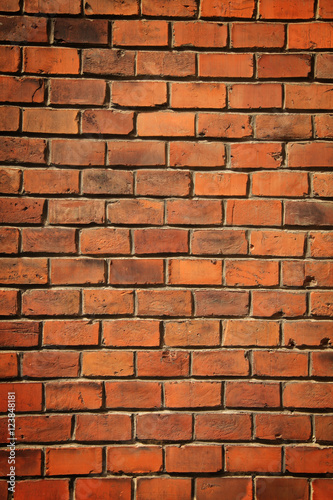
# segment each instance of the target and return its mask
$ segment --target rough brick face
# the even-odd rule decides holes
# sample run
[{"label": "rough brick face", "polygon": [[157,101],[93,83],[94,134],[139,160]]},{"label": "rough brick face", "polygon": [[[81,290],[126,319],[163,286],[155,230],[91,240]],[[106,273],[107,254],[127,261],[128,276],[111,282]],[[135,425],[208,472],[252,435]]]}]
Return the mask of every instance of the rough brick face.
[{"label": "rough brick face", "polygon": [[17,454],[15,500],[108,500],[327,500],[333,496],[333,368],[333,265],[333,145],[333,9],[331,0],[0,0],[0,375],[1,498],[13,497],[8,490],[8,392],[15,392]]}]

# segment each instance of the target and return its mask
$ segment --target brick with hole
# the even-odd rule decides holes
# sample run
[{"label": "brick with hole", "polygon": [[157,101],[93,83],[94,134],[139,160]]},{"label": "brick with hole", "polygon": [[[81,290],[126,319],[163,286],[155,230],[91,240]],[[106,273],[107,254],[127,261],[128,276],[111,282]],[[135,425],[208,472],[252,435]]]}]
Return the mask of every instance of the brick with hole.
[{"label": "brick with hole", "polygon": [[295,317],[304,315],[306,311],[306,296],[304,292],[292,292],[281,290],[263,291],[255,290],[252,292],[253,312],[253,316],[262,317]]},{"label": "brick with hole", "polygon": [[231,167],[245,169],[243,168],[264,169],[272,169],[281,167],[283,158],[282,157],[282,145],[277,143],[240,143],[230,145],[231,157]]},{"label": "brick with hole", "polygon": [[46,148],[46,140],[39,138],[11,137],[2,136],[0,142],[1,151],[0,152],[0,162],[11,163],[45,164],[46,162],[45,156]]},{"label": "brick with hole", "polygon": [[11,285],[20,283],[26,285],[43,285],[48,283],[48,263],[46,258],[35,258],[33,259],[29,258],[19,259],[11,257],[11,258],[0,259],[0,279],[3,285]]},{"label": "brick with hole", "polygon": [[329,345],[333,336],[333,325],[328,321],[304,321],[297,321],[299,322],[291,321],[286,321],[284,324],[284,345],[291,345],[324,346]]},{"label": "brick with hole", "polygon": [[283,284],[287,286],[310,287],[316,286],[319,287],[333,287],[333,269],[332,262],[327,261],[319,262],[308,261],[303,263],[298,261],[294,261],[286,261],[282,263],[282,272]]}]

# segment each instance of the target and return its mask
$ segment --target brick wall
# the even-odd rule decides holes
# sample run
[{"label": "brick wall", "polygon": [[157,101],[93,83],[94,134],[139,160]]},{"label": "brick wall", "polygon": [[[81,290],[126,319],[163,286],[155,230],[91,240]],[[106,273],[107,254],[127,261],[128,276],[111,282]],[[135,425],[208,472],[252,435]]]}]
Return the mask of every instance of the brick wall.
[{"label": "brick wall", "polygon": [[0,0],[0,223],[0,313],[2,317],[0,337],[1,412],[0,497],[7,500],[7,391],[16,392],[16,500],[106,500],[223,500],[327,500],[333,497],[333,367],[332,340],[333,236],[332,176],[333,100],[333,3],[329,0],[92,0]]}]

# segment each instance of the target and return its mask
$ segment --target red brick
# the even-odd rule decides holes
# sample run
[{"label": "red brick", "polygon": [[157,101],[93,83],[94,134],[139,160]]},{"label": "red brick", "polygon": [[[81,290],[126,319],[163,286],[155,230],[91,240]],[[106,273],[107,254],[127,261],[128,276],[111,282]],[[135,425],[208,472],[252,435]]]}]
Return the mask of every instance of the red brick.
[{"label": "red brick", "polygon": [[258,291],[256,290],[252,292],[253,310],[253,316],[271,317],[276,316],[288,317],[301,316],[305,314],[306,310],[306,294],[289,292],[283,290],[273,291]]},{"label": "red brick", "polygon": [[118,195],[133,194],[133,173],[125,171],[106,169],[87,169],[82,172],[82,192],[90,194],[101,194]]},{"label": "red brick", "polygon": [[311,56],[307,55],[279,54],[265,54],[258,57],[258,78],[306,78],[309,76],[311,69]]},{"label": "red brick", "polygon": [[306,287],[333,287],[333,263],[328,261],[327,262],[301,261],[287,261],[282,263],[282,269],[283,285],[289,286]]},{"label": "red brick", "polygon": [[8,137],[2,136],[0,142],[0,162],[21,163],[28,163],[45,164],[46,141],[38,138],[12,137]]},{"label": "red brick", "polygon": [[0,252],[6,254],[14,254],[18,253],[19,237],[19,232],[17,228],[12,228],[2,227],[0,230]]},{"label": "red brick", "polygon": [[79,352],[51,351],[42,351],[40,352],[30,352],[24,353],[22,360],[22,375],[31,378],[45,378],[78,377],[79,373]]},{"label": "red brick", "polygon": [[201,290],[195,292],[196,314],[206,316],[222,316],[226,315],[235,316],[244,315],[248,313],[249,303],[249,293],[244,291],[213,290]]},{"label": "red brick", "polygon": [[116,0],[110,3],[108,0],[90,0],[90,2],[84,5],[85,13],[87,15],[103,15],[126,16],[135,15],[139,13],[138,0]]},{"label": "red brick", "polygon": [[112,101],[113,103],[121,106],[152,107],[166,104],[167,96],[167,87],[165,82],[137,82],[133,81],[129,82],[120,81],[112,82]]},{"label": "red brick", "polygon": [[101,141],[82,140],[78,141],[73,140],[53,139],[51,147],[51,161],[56,165],[81,165],[85,166],[96,165],[104,165],[105,157],[105,143]]},{"label": "red brick", "polygon": [[315,202],[293,201],[285,201],[285,224],[299,226],[310,226],[314,225],[325,226],[329,226],[333,224],[333,204],[330,202]]},{"label": "red brick", "polygon": [[255,408],[265,408],[270,407],[275,408],[280,406],[280,383],[267,382],[246,381],[242,382],[226,382],[226,407]]},{"label": "red brick", "polygon": [[44,98],[45,86],[44,80],[36,78],[15,77],[9,76],[0,76],[0,102],[37,103],[44,103]]},{"label": "red brick", "polygon": [[313,409],[322,408],[320,409],[332,408],[333,384],[317,382],[290,382],[285,385],[283,399],[284,406],[294,408],[315,408]]},{"label": "red brick", "polygon": [[165,467],[167,472],[190,473],[204,472],[209,473],[218,472],[222,470],[222,447],[213,445],[201,446],[203,445],[184,445],[183,447],[173,446],[166,447],[166,463]]},{"label": "red brick", "polygon": [[[313,479],[312,484],[312,499],[315,500],[325,500],[326,497],[327,499],[327,494],[331,496],[333,495],[333,481],[330,479]],[[327,8],[330,8],[329,4]]]},{"label": "red brick", "polygon": [[[319,16],[322,18],[333,18],[333,9],[330,0],[319,0]],[[316,500],[320,500],[318,499],[313,499]]]},{"label": "red brick", "polygon": [[250,115],[237,114],[199,113],[198,116],[198,132],[199,136],[208,137],[212,137],[239,138],[251,136],[253,132],[252,126],[250,122]]},{"label": "red brick", "polygon": [[110,75],[129,76],[134,75],[135,59],[135,53],[132,51],[125,51],[106,49],[84,49],[82,52],[82,61],[83,73],[103,75],[112,76]]},{"label": "red brick", "polygon": [[52,259],[51,264],[51,284],[94,284],[105,283],[105,261],[101,259],[93,259],[81,258],[75,259]]},{"label": "red brick", "polygon": [[333,148],[330,143],[322,142],[315,142],[311,143],[294,143],[288,145],[288,149],[289,167],[295,168],[304,167],[330,167],[332,163],[333,157]]},{"label": "red brick", "polygon": [[136,425],[137,433],[137,437],[139,440],[160,441],[178,441],[191,440],[192,434],[192,416],[189,414],[174,413],[168,414],[160,413],[154,414],[142,414],[137,416]]},{"label": "red brick", "polygon": [[333,436],[333,420],[332,415],[316,415],[315,418],[315,433],[317,441],[331,441]]},{"label": "red brick", "polygon": [[282,156],[282,148],[281,144],[275,143],[240,143],[238,144],[232,144],[230,149],[231,153],[231,168],[254,168],[258,169],[263,168],[279,168],[282,164],[283,159]]},{"label": "red brick", "polygon": [[311,256],[319,258],[324,257],[333,257],[333,245],[332,247],[333,239],[333,233],[329,232],[325,233],[321,232],[310,232],[309,239]]},{"label": "red brick", "polygon": [[15,73],[19,71],[21,60],[21,55],[20,48],[15,46],[0,46],[0,72],[11,72]]},{"label": "red brick", "polygon": [[46,408],[49,410],[54,410],[58,411],[67,410],[100,409],[102,405],[102,385],[100,382],[86,381],[84,382],[47,382],[45,385],[45,394]]},{"label": "red brick", "polygon": [[260,439],[267,440],[276,441],[277,439],[288,440],[308,441],[311,437],[312,433],[310,416],[305,415],[275,414],[263,414],[256,414],[255,426],[256,430],[256,437]]},{"label": "red brick", "polygon": [[42,194],[66,194],[72,193],[79,194],[79,171],[70,170],[34,169],[29,169],[24,172],[24,189],[25,193]]},{"label": "red brick", "polygon": [[333,359],[332,352],[312,352],[312,371],[311,375],[319,377],[332,377],[333,375],[332,363]]},{"label": "red brick", "polygon": [[227,46],[227,25],[213,22],[205,22],[186,21],[182,22],[175,22],[173,25],[173,47],[194,47],[221,48]]},{"label": "red brick", "polygon": [[16,12],[20,10],[19,0],[1,0],[0,3],[0,11],[12,12]]},{"label": "red brick", "polygon": [[263,255],[280,256],[301,257],[304,255],[305,235],[304,233],[295,233],[287,231],[259,231],[251,230],[250,247],[250,251],[251,255]]},{"label": "red brick", "polygon": [[213,284],[222,284],[222,262],[220,261],[204,259],[170,259],[169,264],[169,284],[198,285],[206,284],[210,285]]},{"label": "red brick", "polygon": [[47,259],[42,258],[28,259],[23,259],[9,258],[7,259],[0,259],[0,281],[4,284],[46,284],[48,281],[48,276]]},{"label": "red brick", "polygon": [[215,349],[210,351],[194,352],[192,356],[192,371],[194,376],[245,376],[249,374],[249,363],[244,351],[238,350],[229,351],[225,350],[216,351]]},{"label": "red brick", "polygon": [[247,253],[247,243],[246,236],[244,231],[223,229],[221,230],[215,229],[217,230],[194,230],[192,236],[192,253],[197,255],[204,254],[222,255],[237,254],[243,255]]},{"label": "red brick", "polygon": [[2,412],[7,412],[8,396],[8,392],[15,392],[15,413],[20,412],[42,411],[42,383],[29,383],[24,381],[17,383],[0,383],[0,390],[1,399],[0,410]]},{"label": "red brick", "polygon": [[171,346],[203,346],[220,345],[220,331],[219,322],[214,320],[204,320],[196,319],[198,320],[167,321],[164,326],[165,330],[164,339],[165,344]]},{"label": "red brick", "polygon": [[48,43],[47,26],[47,19],[30,16],[1,16],[1,29],[0,40],[2,41],[32,43]]},{"label": "red brick", "polygon": [[228,320],[224,322],[223,345],[229,346],[277,346],[279,343],[279,323],[271,321],[251,320]]},{"label": "red brick", "polygon": [[69,498],[69,480],[63,479],[56,479],[48,480],[43,479],[39,480],[30,480],[20,481],[16,483],[15,491],[15,495],[18,500],[23,500],[27,498],[32,497],[36,494],[42,500],[52,497],[66,500],[65,499]]},{"label": "red brick", "polygon": [[11,353],[4,352],[0,353],[0,375],[2,379],[6,379],[19,377],[18,376],[18,359],[16,354],[12,353]]},{"label": "red brick", "polygon": [[123,200],[119,200],[108,203],[108,210],[107,214],[108,222],[114,224],[118,224],[135,225],[139,224],[162,225],[164,216],[164,206],[162,201],[146,199],[125,199]]},{"label": "red brick", "polygon": [[[2,106],[0,109],[0,131],[7,131],[7,132],[11,131],[15,132],[18,131],[19,125],[19,121],[20,111],[18,107],[8,106]],[[0,51],[1,53],[1,46]]]},{"label": "red brick", "polygon": [[[75,492],[76,500],[86,500],[88,494],[92,500],[96,494],[100,495],[104,495],[104,498],[114,499],[121,498],[124,500],[131,500],[131,478],[77,478],[76,481]],[[120,8],[123,4],[119,4]]]},{"label": "red brick", "polygon": [[254,0],[233,0],[233,2],[229,2],[216,0],[202,0],[201,5],[201,17],[221,17],[250,18],[253,16],[255,4]]},{"label": "red brick", "polygon": [[165,350],[163,351],[139,351],[137,354],[137,373],[139,377],[165,377],[188,376],[189,372],[189,364],[190,356],[188,352],[184,351],[169,351]]},{"label": "red brick", "polygon": [[86,44],[108,45],[108,24],[107,20],[97,19],[92,20],[88,19],[73,19],[60,18],[55,19],[54,28],[54,42],[61,44],[81,44],[83,40]]},{"label": "red brick", "polygon": [[1,290],[0,288],[0,316],[14,316],[18,314],[18,291],[10,290]]},{"label": "red brick", "polygon": [[39,342],[39,337],[40,325],[38,322],[28,321],[14,321],[8,322],[2,321],[1,326],[1,334],[0,345],[3,347],[30,347],[37,346]]},{"label": "red brick", "polygon": [[220,200],[167,200],[167,222],[170,224],[178,224],[201,225],[220,224],[222,217],[222,208]]},{"label": "red brick", "polygon": [[117,320],[103,322],[103,345],[107,346],[122,347],[130,346],[151,347],[158,347],[160,344],[160,322],[155,320],[127,319],[115,319]]},{"label": "red brick", "polygon": [[143,166],[159,166],[165,164],[165,146],[162,142],[154,141],[115,141],[108,143],[108,152],[109,150],[108,159],[110,165]]},{"label": "red brick", "polygon": [[260,47],[264,49],[271,48],[281,48],[284,46],[285,40],[284,26],[282,24],[272,23],[256,23],[251,22],[247,23],[233,23],[231,33],[231,42],[233,48],[255,48]]},{"label": "red brick", "polygon": [[136,194],[140,196],[189,196],[191,185],[191,177],[189,172],[185,171],[155,170],[150,169],[148,170],[139,170],[136,174]]},{"label": "red brick", "polygon": [[105,219],[104,213],[105,209],[103,200],[70,200],[54,199],[49,201],[48,207],[49,213],[49,224],[80,224],[102,223]]},{"label": "red brick", "polygon": [[254,172],[252,178],[252,193],[254,196],[281,197],[303,197],[308,194],[309,190],[308,180],[308,176],[306,172]]},{"label": "red brick", "polygon": [[285,448],[285,463],[286,471],[293,473],[319,474],[324,473],[331,473],[333,469],[333,452],[332,448],[322,448],[311,446],[298,447],[290,446]]},{"label": "red brick", "polygon": [[127,441],[131,439],[131,419],[130,415],[112,414],[79,414],[76,418],[76,431],[75,435],[77,441]]},{"label": "red brick", "polygon": [[210,441],[222,441],[245,440],[251,439],[251,419],[250,415],[242,414],[216,414],[212,413],[206,414],[205,413],[196,415],[195,426],[195,434],[197,440]]},{"label": "red brick", "polygon": [[[71,434],[71,415],[32,415],[28,416],[18,416],[16,419],[16,433],[19,437],[20,442],[65,442],[70,440]],[[39,432],[35,432],[37,428]]]},{"label": "red brick", "polygon": [[137,75],[144,75],[169,76],[186,76],[195,75],[195,53],[177,52],[157,52],[139,51],[137,57]]},{"label": "red brick", "polygon": [[101,377],[108,377],[112,376],[123,377],[134,375],[133,353],[126,351],[109,351],[98,351],[84,352],[82,356],[82,374],[86,377],[96,376]]},{"label": "red brick", "polygon": [[196,13],[197,9],[197,4],[195,0],[169,0],[167,3],[162,0],[142,0],[142,14],[145,16],[152,16],[175,17],[194,17]]},{"label": "red brick", "polygon": [[313,0],[304,0],[301,9],[298,0],[291,0],[287,3],[283,0],[260,0],[259,12],[260,18],[267,19],[299,19],[314,18],[314,4]]},{"label": "red brick", "polygon": [[195,194],[201,196],[245,196],[247,190],[248,178],[247,174],[229,173],[208,173],[197,173],[195,176]]},{"label": "red brick", "polygon": [[116,254],[121,254],[128,255],[130,252],[130,237],[128,229],[116,228],[88,228],[81,231],[81,235],[80,246],[82,254],[105,254],[109,255]]},{"label": "red brick", "polygon": [[221,495],[225,496],[229,495],[232,498],[238,498],[244,500],[252,500],[252,478],[216,477],[211,477],[207,478],[196,478],[197,490],[197,500],[221,500]]},{"label": "red brick", "polygon": [[226,223],[229,225],[236,225],[240,226],[245,225],[280,226],[282,221],[282,208],[281,201],[275,200],[258,200],[255,199],[251,200],[227,200]]},{"label": "red brick", "polygon": [[278,262],[275,262],[263,260],[227,260],[225,263],[225,281],[226,285],[231,286],[271,286],[279,284],[279,267]]},{"label": "red brick", "polygon": [[277,447],[257,446],[226,446],[225,454],[226,466],[226,470],[229,472],[276,472],[281,472],[281,448]]},{"label": "red brick", "polygon": [[277,140],[286,139],[303,139],[312,137],[312,129],[311,116],[309,115],[284,114],[280,115],[267,114],[261,114],[256,116],[256,138],[261,139]]},{"label": "red brick", "polygon": [[321,53],[323,54],[318,54],[316,58],[316,77],[319,78],[327,79],[331,79],[333,78],[332,74],[333,68],[333,55],[328,53]]},{"label": "red brick", "polygon": [[92,447],[80,448],[52,448],[46,449],[46,476],[61,475],[98,473],[102,473],[102,448]]},{"label": "red brick", "polygon": [[284,345],[297,345],[320,346],[325,345],[330,343],[330,339],[331,337],[333,342],[333,324],[328,321],[299,321],[295,322],[284,322]]},{"label": "red brick", "polygon": [[[76,253],[75,230],[76,229],[68,228],[43,227],[45,228],[22,228],[22,251],[26,253],[30,252],[39,253]],[[28,170],[24,172],[27,174]]]},{"label": "red brick", "polygon": [[43,345],[45,346],[49,345],[60,346],[93,345],[97,345],[99,337],[99,324],[96,322],[77,320],[69,320],[65,321],[48,321],[44,322],[43,333]]},{"label": "red brick", "polygon": [[166,21],[134,20],[116,20],[113,24],[113,46],[167,46],[168,42],[168,24]]},{"label": "red brick", "polygon": [[73,105],[101,105],[104,103],[106,92],[106,82],[102,80],[84,79],[64,79],[50,78],[50,104],[63,104],[68,105],[69,101]]},{"label": "red brick", "polygon": [[247,109],[255,108],[253,109],[272,108],[282,108],[282,85],[277,83],[252,83],[250,84],[234,84],[230,87],[229,94],[229,103],[231,108],[240,109],[244,108]]},{"label": "red brick", "polygon": [[108,471],[115,473],[140,473],[160,472],[163,468],[162,461],[162,448],[155,446],[141,446],[134,447],[136,446],[108,447],[107,464]]},{"label": "red brick", "polygon": [[5,167],[6,168],[0,168],[0,192],[3,194],[18,194],[20,190],[22,174],[22,171],[17,169]]},{"label": "red brick", "polygon": [[73,48],[45,47],[24,47],[23,58],[24,70],[26,73],[73,74],[79,74],[80,65],[79,54],[77,50]]},{"label": "red brick", "polygon": [[[137,128],[139,136],[170,136],[174,137],[181,136],[195,136],[195,113],[179,113],[171,111],[159,111],[161,112],[145,113],[140,113],[137,118]],[[151,99],[155,98],[152,94],[150,98]]]},{"label": "red brick", "polygon": [[333,115],[323,114],[319,114],[321,115],[316,115],[314,119],[315,120],[316,136],[319,138],[333,138]]},{"label": "red brick", "polygon": [[305,500],[309,500],[309,485],[307,479],[303,478],[286,478],[288,477],[271,478],[265,477],[265,478],[256,478],[256,491],[258,500],[269,500],[275,496],[278,498],[285,498],[289,500],[297,500],[301,498]]},{"label": "red brick", "polygon": [[[15,466],[15,472],[16,476],[41,476],[42,462],[42,449],[24,449],[16,449]],[[8,451],[5,449],[0,452],[0,475],[6,477],[9,469],[8,458]]]},{"label": "red brick", "polygon": [[85,314],[117,315],[122,314],[133,314],[134,310],[133,299],[133,292],[129,290],[96,289],[89,289],[83,291],[83,309]]},{"label": "red brick", "polygon": [[204,77],[233,78],[251,78],[253,75],[253,54],[231,54],[227,53],[225,54],[199,54],[199,61],[198,68],[199,76]]},{"label": "red brick", "polygon": [[290,377],[306,377],[308,374],[308,354],[306,353],[285,351],[274,352],[270,351],[257,351],[253,353],[253,374],[262,377],[277,377],[281,378]]},{"label": "red brick", "polygon": [[64,316],[77,314],[79,313],[80,299],[80,294],[79,290],[51,289],[40,290],[36,289],[31,289],[23,293],[22,300],[22,311],[25,316],[37,316],[41,315],[50,316]]},{"label": "red brick", "polygon": [[[333,47],[333,40],[332,36],[333,30],[333,26],[331,23],[314,22],[310,23],[304,23],[290,24],[288,27],[288,49],[307,49],[311,50],[316,49],[328,49]],[[303,9],[298,11],[303,13]]]},{"label": "red brick", "polygon": [[180,229],[154,228],[140,229],[134,230],[134,245],[136,254],[148,254],[179,253],[187,253],[188,249],[188,231]]},{"label": "red brick", "polygon": [[316,196],[323,197],[333,197],[333,173],[315,173],[317,174],[313,174],[313,179],[312,177],[314,195]]},{"label": "red brick", "polygon": [[65,110],[41,108],[27,108],[23,110],[23,123],[22,128],[25,132],[40,134],[40,133],[57,134],[78,134],[78,112],[75,110]]},{"label": "red brick", "polygon": [[25,11],[29,13],[39,13],[50,14],[79,14],[81,10],[81,4],[80,0],[72,0],[69,2],[66,0],[26,0],[25,5]]},{"label": "red brick", "polygon": [[122,112],[114,110],[84,110],[82,117],[82,133],[97,134],[112,134],[127,135],[133,131],[133,118],[134,114],[130,112]]},{"label": "red brick", "polygon": [[130,381],[110,382],[105,382],[106,398],[106,408],[132,408],[141,409],[160,408],[161,404],[162,390],[161,383],[157,382],[148,382],[136,380],[128,380]]},{"label": "red brick", "polygon": [[311,314],[314,316],[333,316],[333,310],[332,291],[322,291],[320,292],[311,292],[310,296],[311,306]]},{"label": "red brick", "polygon": [[171,382],[165,382],[165,406],[171,408],[193,408],[216,407],[220,407],[221,403],[221,382],[196,381],[183,381]]},{"label": "red brick", "polygon": [[171,83],[171,106],[174,108],[205,108],[220,109],[225,107],[226,99],[226,86],[222,83],[200,82],[184,82],[178,83]]},{"label": "red brick", "polygon": [[112,259],[110,263],[109,284],[164,284],[164,264],[162,259]]},{"label": "red brick", "polygon": [[[332,85],[318,84],[287,84],[285,87],[286,109],[313,109],[317,110],[324,109],[331,109],[333,105],[333,100],[332,93],[333,87]],[[319,143],[313,143],[315,147]]]},{"label": "red brick", "polygon": [[192,311],[191,300],[191,294],[189,290],[138,290],[137,294],[138,302],[138,314],[145,316],[190,316]]},{"label": "red brick", "polygon": [[0,221],[3,223],[15,223],[20,224],[24,223],[35,224],[40,224],[42,221],[45,200],[41,199],[29,198],[24,199],[22,198],[1,198],[0,203],[1,210],[0,211]]},{"label": "red brick", "polygon": [[198,166],[203,167],[212,167],[223,166],[225,163],[225,145],[218,142],[202,142],[198,143],[192,142],[179,142],[170,142],[170,166],[177,167],[194,167]]},{"label": "red brick", "polygon": [[154,478],[138,478],[137,483],[137,500],[154,500],[158,498],[165,500],[175,498],[180,498],[183,500],[191,500],[191,479],[187,478],[156,477]]}]

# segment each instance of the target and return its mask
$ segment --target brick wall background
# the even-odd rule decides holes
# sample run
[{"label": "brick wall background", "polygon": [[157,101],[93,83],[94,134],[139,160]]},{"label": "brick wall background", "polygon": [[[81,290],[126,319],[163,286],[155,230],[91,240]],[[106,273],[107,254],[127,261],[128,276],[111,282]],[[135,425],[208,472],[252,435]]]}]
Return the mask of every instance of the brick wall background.
[{"label": "brick wall background", "polygon": [[268,500],[327,500],[333,497],[333,407],[332,300],[333,208],[332,203],[333,115],[329,115],[333,102],[333,5],[331,0],[66,0],[0,0],[0,208],[0,312],[2,319],[0,337],[1,410],[0,497],[7,500],[7,391],[16,392],[17,482],[14,500],[119,500]]}]

